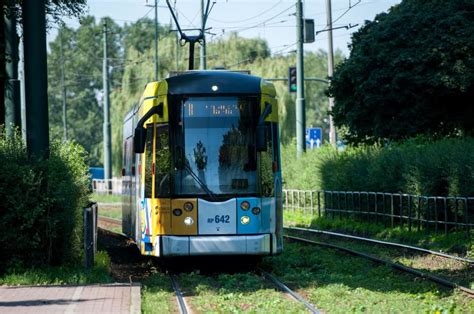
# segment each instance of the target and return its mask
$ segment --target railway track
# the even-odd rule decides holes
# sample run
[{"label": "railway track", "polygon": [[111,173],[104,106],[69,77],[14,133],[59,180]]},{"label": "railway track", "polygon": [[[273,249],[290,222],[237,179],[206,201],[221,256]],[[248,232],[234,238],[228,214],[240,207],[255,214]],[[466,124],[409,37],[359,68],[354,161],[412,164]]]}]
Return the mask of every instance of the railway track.
[{"label": "railway track", "polygon": [[101,222],[112,225],[119,227],[123,226],[122,225],[122,220],[119,219],[102,216],[98,216],[98,219],[99,223]]},{"label": "railway track", "polygon": [[[284,293],[297,302],[301,303],[305,307],[312,313],[320,313],[320,311],[311,304],[300,295],[292,290],[277,278],[264,270],[259,268],[257,271],[262,277],[278,290]],[[183,293],[178,282],[178,278],[172,271],[168,271],[168,273],[176,298],[180,314],[187,314],[192,312],[185,300]],[[110,225],[117,226],[121,226],[122,221],[118,219],[102,216],[98,216],[99,222]]]},{"label": "railway track", "polygon": [[393,268],[431,281],[446,287],[461,290],[469,296],[474,298],[474,290],[434,275],[426,273],[421,271],[404,265],[383,259],[364,253],[336,245],[331,244],[327,243],[319,242],[297,237],[285,235],[284,237],[288,240],[298,242],[330,248],[345,252],[350,254],[368,259],[372,261],[380,264],[389,266]]},{"label": "railway track", "polygon": [[171,273],[169,273],[169,275],[176,297],[177,302],[179,309],[180,314],[186,314],[191,313],[190,309],[188,307],[186,302],[185,302],[183,294],[178,283],[175,275]]},{"label": "railway track", "polygon": [[291,231],[297,231],[304,232],[321,235],[326,235],[367,242],[386,246],[399,248],[406,249],[413,251],[434,255],[466,263],[474,266],[474,260],[457,256],[447,254],[442,252],[430,250],[418,247],[396,243],[378,240],[357,236],[334,232],[320,230],[316,229],[312,229],[297,227],[285,227],[284,230]]},{"label": "railway track", "polygon": [[282,282],[279,279],[267,272],[262,269],[258,269],[262,276],[269,281],[276,287],[281,291],[288,294],[291,298],[298,302],[302,303],[310,312],[319,314],[321,312],[317,309],[310,303],[300,295],[292,290],[288,287]]}]

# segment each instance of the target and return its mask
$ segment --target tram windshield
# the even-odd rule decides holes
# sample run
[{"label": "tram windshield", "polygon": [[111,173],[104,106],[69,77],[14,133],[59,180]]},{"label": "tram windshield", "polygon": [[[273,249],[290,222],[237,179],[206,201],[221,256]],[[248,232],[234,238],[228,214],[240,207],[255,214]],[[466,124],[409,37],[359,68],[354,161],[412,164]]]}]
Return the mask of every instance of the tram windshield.
[{"label": "tram windshield", "polygon": [[248,98],[230,97],[191,97],[183,100],[180,117],[183,140],[183,147],[182,151],[183,167],[175,172],[175,194],[207,194],[211,196],[221,194],[257,194],[256,150],[255,145],[256,139],[257,109],[256,102]]}]

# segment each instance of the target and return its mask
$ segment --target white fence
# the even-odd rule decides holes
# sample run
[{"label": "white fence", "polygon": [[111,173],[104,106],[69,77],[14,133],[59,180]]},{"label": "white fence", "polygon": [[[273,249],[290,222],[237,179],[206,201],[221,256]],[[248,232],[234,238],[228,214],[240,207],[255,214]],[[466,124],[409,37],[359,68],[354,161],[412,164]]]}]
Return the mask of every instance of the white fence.
[{"label": "white fence", "polygon": [[122,180],[118,178],[114,178],[112,179],[93,179],[92,182],[92,189],[94,193],[103,194],[112,194],[121,195],[122,193]]}]

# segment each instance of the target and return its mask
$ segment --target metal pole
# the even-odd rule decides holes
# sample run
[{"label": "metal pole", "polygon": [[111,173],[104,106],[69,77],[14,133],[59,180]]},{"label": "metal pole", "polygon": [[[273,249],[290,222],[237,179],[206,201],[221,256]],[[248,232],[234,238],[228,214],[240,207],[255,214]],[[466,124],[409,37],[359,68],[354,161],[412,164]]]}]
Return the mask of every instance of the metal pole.
[{"label": "metal pole", "polygon": [[[331,0],[326,0],[327,8],[327,18],[328,40],[328,77],[330,81],[333,76],[334,68],[333,45],[332,19]],[[330,144],[334,146],[336,145],[336,133],[335,129],[332,115],[329,115],[329,136]],[[331,111],[334,105],[334,98],[329,96],[329,110]]]},{"label": "metal pole", "polygon": [[5,72],[6,76],[5,85],[5,126],[7,135],[13,136],[14,132],[14,127],[21,126],[21,114],[20,91],[20,86],[18,78],[18,63],[19,59],[18,46],[18,37],[16,29],[16,8],[15,1],[11,0],[8,0],[7,4],[5,7],[6,10],[4,15],[5,37]]},{"label": "metal pole", "polygon": [[297,157],[299,158],[304,153],[306,149],[305,132],[305,109],[304,86],[304,67],[303,34],[303,11],[302,4],[301,0],[297,0],[296,7],[297,31],[297,87],[296,110],[296,125],[297,147]]},{"label": "metal pole", "polygon": [[195,46],[195,42],[189,42],[189,56],[188,69],[190,70],[194,70],[194,56]]},{"label": "metal pole", "polygon": [[47,86],[47,60],[46,37],[45,4],[45,0],[22,1],[23,13],[24,57],[25,61],[25,99],[26,111],[27,133],[27,148],[29,157],[38,158],[49,158],[49,132],[48,109]]},{"label": "metal pole", "polygon": [[[104,22],[103,27],[103,43],[104,47],[103,56],[103,80],[104,98],[103,111],[104,119],[103,130],[104,152],[104,178],[107,180],[111,179],[111,135],[110,114],[109,105],[110,101],[109,96],[109,81],[108,56],[107,33],[107,24],[108,23]],[[106,181],[109,183],[110,185],[110,181]]]},{"label": "metal pole", "polygon": [[[205,35],[203,32],[203,42],[201,46],[200,53],[200,68],[201,70],[205,70],[207,66],[206,65],[206,44]],[[205,9],[204,0],[201,0],[201,28],[204,28],[205,16]]]},{"label": "metal pole", "polygon": [[[180,33],[176,32],[176,43],[175,47],[176,51],[175,57],[176,67],[176,71],[179,71],[179,67],[180,49],[180,45],[179,43],[180,39],[179,34]],[[176,12],[176,21],[179,21],[179,15],[177,11]],[[171,21],[170,24],[171,26]]]},{"label": "metal pole", "polygon": [[68,137],[67,132],[68,134],[67,127],[67,114],[66,93],[65,80],[64,67],[64,63],[63,46],[62,29],[59,30],[60,48],[61,70],[61,78],[62,96],[62,100],[63,122],[63,141],[67,141]]},{"label": "metal pole", "polygon": [[159,77],[159,73],[158,46],[158,0],[155,0],[154,10],[155,16],[155,54],[154,58],[155,66],[155,81],[158,81]]},{"label": "metal pole", "polygon": [[20,40],[19,51],[20,49],[20,63],[19,67],[20,87],[20,94],[21,116],[21,129],[22,139],[26,144],[27,136],[26,114],[26,110],[25,95],[26,94],[25,87],[25,75],[24,71],[25,67],[24,60],[24,39],[23,36]]}]

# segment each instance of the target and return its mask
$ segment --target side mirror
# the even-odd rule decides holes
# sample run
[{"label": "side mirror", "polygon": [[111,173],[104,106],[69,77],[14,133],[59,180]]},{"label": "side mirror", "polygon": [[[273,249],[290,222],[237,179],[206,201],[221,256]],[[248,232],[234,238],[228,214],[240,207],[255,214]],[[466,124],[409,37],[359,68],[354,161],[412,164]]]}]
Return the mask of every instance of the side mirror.
[{"label": "side mirror", "polygon": [[266,132],[266,128],[265,124],[258,124],[256,128],[256,148],[257,152],[263,152],[267,150],[267,143]]},{"label": "side mirror", "polygon": [[139,154],[143,153],[145,149],[146,135],[146,129],[140,126],[139,126],[135,128],[134,138],[133,136],[134,153],[139,153]]}]

